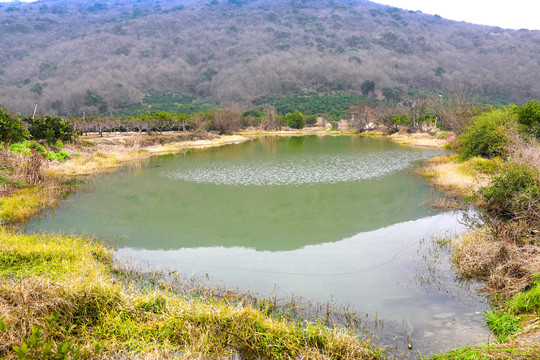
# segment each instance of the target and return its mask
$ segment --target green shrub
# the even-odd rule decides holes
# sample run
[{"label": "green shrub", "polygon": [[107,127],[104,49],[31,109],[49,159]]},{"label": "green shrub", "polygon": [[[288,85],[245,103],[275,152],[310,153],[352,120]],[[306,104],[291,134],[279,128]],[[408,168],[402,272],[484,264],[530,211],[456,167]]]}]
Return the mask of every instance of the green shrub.
[{"label": "green shrub", "polygon": [[19,142],[24,140],[29,137],[28,131],[23,128],[22,124],[19,120],[7,113],[7,112],[4,108],[0,108],[0,141],[5,142]]},{"label": "green shrub", "polygon": [[285,116],[285,120],[288,126],[294,129],[301,129],[303,128],[305,124],[304,115],[300,112],[297,110],[293,113],[289,113]]},{"label": "green shrub", "polygon": [[523,164],[518,164],[511,162],[503,167],[500,175],[494,177],[490,186],[481,188],[478,193],[488,212],[499,217],[509,219],[517,218],[528,220],[537,221],[536,215],[540,210],[540,171],[531,165]]},{"label": "green shrub", "polygon": [[522,131],[531,135],[537,138],[540,138],[540,105],[535,99],[526,104],[519,106],[513,106],[512,108],[513,112],[517,115],[519,124]]},{"label": "green shrub", "polygon": [[67,141],[71,141],[74,135],[74,130],[72,126],[58,117],[54,117],[46,115],[43,117],[37,117],[34,119],[25,120],[31,124],[28,130],[34,139],[39,140],[46,140],[48,144],[53,144],[59,140],[66,142]]},{"label": "green shrub", "polygon": [[14,143],[9,146],[9,150],[13,153],[25,155],[26,156],[30,156],[30,141],[26,140],[25,141]]},{"label": "green shrub", "polygon": [[461,160],[467,160],[475,156],[479,156],[487,158],[492,158],[497,157],[506,158],[508,154],[508,146],[512,140],[511,135],[517,133],[517,118],[515,114],[507,109],[494,110],[473,118],[471,125],[468,126],[460,136],[458,140],[458,144],[459,156]]},{"label": "green shrub", "polygon": [[63,150],[56,153],[53,151],[49,151],[47,154],[47,159],[51,161],[64,161],[71,156],[69,154],[67,151]]},{"label": "green shrub", "polygon": [[382,93],[386,100],[387,100],[391,102],[400,102],[402,99],[403,91],[400,87],[396,87],[392,88],[392,87],[387,86],[382,88]]},{"label": "green shrub", "polygon": [[34,149],[43,154],[47,153],[45,147],[35,141],[32,141],[30,144],[30,148],[33,149]]},{"label": "green shrub", "polygon": [[44,146],[35,141],[32,141],[26,140],[18,143],[14,143],[10,145],[9,150],[13,153],[21,154],[26,156],[30,156],[31,154],[31,150],[33,149],[40,153],[44,154],[47,152]]},{"label": "green shrub", "polygon": [[501,166],[501,159],[497,158],[491,159],[487,159],[479,157],[475,157],[470,159],[464,163],[464,170],[468,173],[472,175],[477,175],[478,173],[487,174],[496,174]]},{"label": "green shrub", "polygon": [[361,89],[362,95],[367,96],[371,93],[375,91],[375,82],[371,80],[365,80],[361,85]]},{"label": "green shrub", "polygon": [[307,115],[309,116],[305,116],[305,121],[306,125],[312,125],[316,124],[317,120],[317,116],[315,115]]}]

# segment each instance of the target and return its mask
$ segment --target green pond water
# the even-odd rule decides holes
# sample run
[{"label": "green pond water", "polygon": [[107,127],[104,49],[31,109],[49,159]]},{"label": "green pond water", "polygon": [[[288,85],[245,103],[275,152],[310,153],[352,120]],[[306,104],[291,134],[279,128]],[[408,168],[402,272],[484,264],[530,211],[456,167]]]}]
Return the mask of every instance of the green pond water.
[{"label": "green pond water", "polygon": [[144,263],[147,267],[179,271],[187,275],[206,276],[213,282],[266,295],[272,294],[301,296],[312,301],[332,301],[385,321],[385,326],[377,326],[376,337],[385,343],[402,349],[407,335],[422,354],[447,350],[453,346],[478,343],[489,336],[481,312],[486,309],[486,301],[470,288],[456,281],[456,275],[447,259],[447,250],[432,245],[435,237],[454,235],[464,230],[460,213],[431,211],[424,205],[437,194],[413,170],[419,161],[441,153],[437,150],[413,149],[383,141],[352,136],[330,137],[311,137],[266,138],[241,144],[171,156],[155,158],[139,166],[126,166],[117,172],[100,177],[86,190],[72,196],[64,207],[29,225],[32,231],[92,234],[112,239],[118,246],[115,256],[126,261]]}]

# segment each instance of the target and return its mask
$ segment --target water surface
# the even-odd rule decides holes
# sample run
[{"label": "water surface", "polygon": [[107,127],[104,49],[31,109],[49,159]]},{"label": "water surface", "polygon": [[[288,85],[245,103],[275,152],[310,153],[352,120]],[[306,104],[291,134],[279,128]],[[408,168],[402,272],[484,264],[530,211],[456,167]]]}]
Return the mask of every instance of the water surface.
[{"label": "water surface", "polygon": [[[324,303],[329,299],[385,320],[390,325],[378,331],[383,342],[404,344],[407,334],[422,353],[447,350],[452,346],[477,343],[488,336],[481,314],[486,307],[484,300],[459,284],[443,250],[436,257],[429,254],[432,239],[437,236],[449,236],[464,230],[459,213],[438,213],[427,209],[425,204],[433,195],[433,190],[411,171],[419,161],[440,154],[439,150],[414,149],[376,140],[357,137],[312,137],[268,138],[237,145],[153,159],[143,167],[126,167],[115,173],[103,176],[91,189],[73,196],[64,209],[57,210],[55,214],[32,224],[34,230],[86,233],[123,238],[124,242],[116,252],[117,257],[142,261],[153,267],[178,270],[186,274],[207,275],[214,281],[268,295],[277,290],[280,295],[293,294]],[[432,256],[436,264],[424,265]]]}]

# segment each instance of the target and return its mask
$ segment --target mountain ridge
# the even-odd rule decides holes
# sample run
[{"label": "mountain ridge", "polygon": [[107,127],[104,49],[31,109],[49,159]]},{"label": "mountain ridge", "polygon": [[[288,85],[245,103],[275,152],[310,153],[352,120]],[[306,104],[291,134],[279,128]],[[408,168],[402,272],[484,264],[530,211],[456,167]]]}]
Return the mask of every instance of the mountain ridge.
[{"label": "mountain ridge", "polygon": [[248,106],[259,99],[301,93],[360,92],[365,80],[374,81],[373,97],[383,98],[383,88],[390,88],[406,96],[409,91],[443,91],[459,86],[508,101],[523,102],[540,97],[540,31],[512,30],[453,21],[415,11],[408,11],[363,0],[336,1],[332,0],[244,0],[198,1],[148,0],[133,2],[44,0],[16,5],[0,4],[0,103],[13,111],[30,114],[38,102],[41,111],[61,115],[104,114],[141,102],[148,90],[171,90],[199,101],[224,105],[238,103]]}]

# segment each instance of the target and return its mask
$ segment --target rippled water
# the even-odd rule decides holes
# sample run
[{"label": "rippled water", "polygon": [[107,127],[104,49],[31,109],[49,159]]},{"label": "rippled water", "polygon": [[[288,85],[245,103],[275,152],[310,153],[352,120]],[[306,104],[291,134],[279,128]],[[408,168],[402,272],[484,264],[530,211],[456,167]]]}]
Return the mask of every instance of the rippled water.
[{"label": "rippled water", "polygon": [[422,266],[430,254],[422,244],[431,243],[434,236],[447,236],[464,230],[459,213],[440,213],[429,210],[424,206],[434,195],[433,189],[411,171],[418,161],[442,153],[438,150],[412,149],[381,141],[357,137],[296,137],[290,138],[269,138],[217,149],[190,152],[182,155],[156,158],[141,167],[126,167],[120,171],[103,176],[87,191],[74,195],[65,208],[30,226],[35,230],[87,233],[122,239],[115,256],[145,263],[150,266],[209,277],[212,281],[267,295],[277,290],[280,296],[296,295],[323,302],[330,298],[338,304],[348,304],[356,311],[368,313],[392,325],[376,329],[382,342],[389,345],[397,342],[403,346],[407,334],[422,353],[447,350],[452,346],[477,343],[488,336],[481,313],[486,307],[485,300],[455,281],[456,276],[445,254],[438,254],[436,266]]},{"label": "rippled water", "polygon": [[277,186],[315,184],[329,184],[353,182],[374,178],[378,179],[409,167],[413,162],[431,157],[432,152],[407,151],[395,149],[393,150],[383,150],[376,153],[331,154],[308,154],[298,158],[293,155],[284,156],[277,159],[260,159],[246,160],[239,163],[232,163],[227,160],[208,162],[201,164],[196,164],[171,171],[163,172],[162,175],[172,180],[179,180],[196,183],[205,183],[218,185],[269,186]]}]

